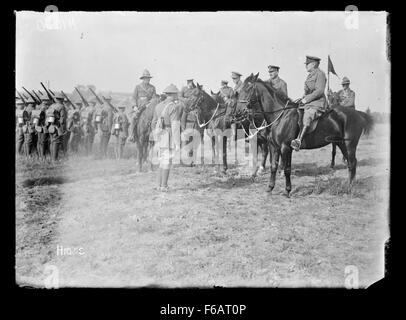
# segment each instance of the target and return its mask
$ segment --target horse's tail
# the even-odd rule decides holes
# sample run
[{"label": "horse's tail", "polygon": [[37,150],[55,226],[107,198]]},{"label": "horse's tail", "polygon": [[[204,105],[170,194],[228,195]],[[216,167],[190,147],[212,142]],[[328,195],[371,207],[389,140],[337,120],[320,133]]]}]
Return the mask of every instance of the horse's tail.
[{"label": "horse's tail", "polygon": [[361,111],[358,111],[358,113],[364,120],[365,124],[363,128],[363,134],[368,136],[371,132],[374,126],[374,121],[373,117],[369,114]]}]

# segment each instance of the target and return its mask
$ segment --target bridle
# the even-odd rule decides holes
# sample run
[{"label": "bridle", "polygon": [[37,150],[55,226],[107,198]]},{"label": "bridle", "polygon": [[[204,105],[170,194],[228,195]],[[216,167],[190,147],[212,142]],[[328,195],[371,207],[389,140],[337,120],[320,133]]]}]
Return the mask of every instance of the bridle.
[{"label": "bridle", "polygon": [[[286,102],[285,106],[276,110],[270,111],[264,111],[264,109],[261,101],[258,97],[258,92],[256,86],[256,82],[254,82],[248,95],[248,100],[238,100],[238,102],[246,104],[245,108],[242,113],[243,119],[238,122],[242,123],[245,119],[249,121],[249,129],[252,123],[256,131],[253,135],[250,129],[249,135],[246,131],[244,125],[241,125],[245,133],[248,137],[248,139],[252,139],[254,137],[262,130],[270,127],[278,121],[282,116],[284,112],[289,109],[295,109],[298,107],[297,103],[292,101],[289,98]],[[264,119],[260,127],[256,127],[254,119],[256,114],[261,114]],[[266,114],[272,114],[278,112],[280,112],[276,119],[269,123],[266,119]],[[256,112],[253,108],[248,108],[255,103],[259,103],[261,110]],[[289,102],[294,103],[294,106],[288,107]],[[255,95],[256,100],[251,98]],[[251,109],[250,111],[247,109]]]}]

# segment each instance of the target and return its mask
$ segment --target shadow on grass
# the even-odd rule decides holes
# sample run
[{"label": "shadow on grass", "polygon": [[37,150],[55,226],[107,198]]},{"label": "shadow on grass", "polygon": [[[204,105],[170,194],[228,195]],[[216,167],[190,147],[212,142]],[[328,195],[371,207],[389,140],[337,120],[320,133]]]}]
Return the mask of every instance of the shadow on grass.
[{"label": "shadow on grass", "polygon": [[297,187],[292,190],[292,195],[301,196],[327,194],[338,196],[343,195],[347,195],[358,198],[365,198],[367,194],[379,192],[384,186],[382,182],[383,177],[373,177],[368,177],[360,179],[355,180],[351,187],[348,183],[348,178],[331,178],[326,180],[322,180],[318,178],[315,179],[314,182],[306,185],[302,185]]},{"label": "shadow on grass", "polygon": [[[331,168],[329,164],[324,166],[318,166],[317,163],[296,163],[292,162],[292,172],[294,176],[300,176],[298,177],[307,176],[313,176],[330,174],[337,170],[347,170],[347,165],[342,163],[336,164],[334,168]],[[384,161],[381,159],[367,158],[369,159],[363,159],[357,162],[357,167],[368,166],[374,166],[379,164]]]},{"label": "shadow on grass", "polygon": [[44,177],[29,179],[24,180],[22,183],[23,187],[28,188],[47,185],[59,185],[68,182],[68,179],[65,178],[61,176],[56,176],[58,177]]}]

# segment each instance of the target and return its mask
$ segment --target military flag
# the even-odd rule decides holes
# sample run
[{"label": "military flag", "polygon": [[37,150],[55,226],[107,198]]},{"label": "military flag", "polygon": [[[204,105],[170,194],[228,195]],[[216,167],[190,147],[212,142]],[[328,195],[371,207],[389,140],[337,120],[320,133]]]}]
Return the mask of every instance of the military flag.
[{"label": "military flag", "polygon": [[334,74],[338,77],[337,73],[335,72],[334,67],[331,60],[329,54],[328,57],[328,73],[330,73],[330,72]]}]

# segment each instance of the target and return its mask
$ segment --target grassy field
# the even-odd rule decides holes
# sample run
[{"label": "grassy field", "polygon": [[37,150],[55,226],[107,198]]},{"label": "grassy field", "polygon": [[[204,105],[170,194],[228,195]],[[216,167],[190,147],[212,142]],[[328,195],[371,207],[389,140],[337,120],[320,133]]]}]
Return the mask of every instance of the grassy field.
[{"label": "grassy field", "polygon": [[[272,196],[265,192],[270,169],[253,181],[250,177],[251,169],[244,164],[231,167],[226,175],[216,173],[213,166],[197,167],[177,166],[171,171],[169,193],[161,193],[154,190],[156,172],[136,172],[133,145],[126,152],[126,159],[118,161],[113,159],[98,160],[88,157],[72,157],[58,164],[42,164],[21,159],[16,162],[16,275],[18,284],[42,287],[47,276],[46,266],[55,266],[59,272],[59,286],[126,287],[151,286],[189,287],[236,286],[284,287],[313,286],[343,287],[345,282],[345,267],[351,265],[359,269],[359,287],[365,287],[383,277],[383,255],[384,241],[388,238],[389,182],[389,126],[378,124],[372,135],[361,139],[357,154],[358,162],[357,181],[350,191],[347,187],[347,170],[338,151],[335,169],[329,169],[331,146],[311,151],[303,150],[293,155],[292,180],[293,187],[291,199],[284,196],[284,177],[278,175],[277,184]],[[57,248],[70,249],[62,255],[57,253]]]}]

